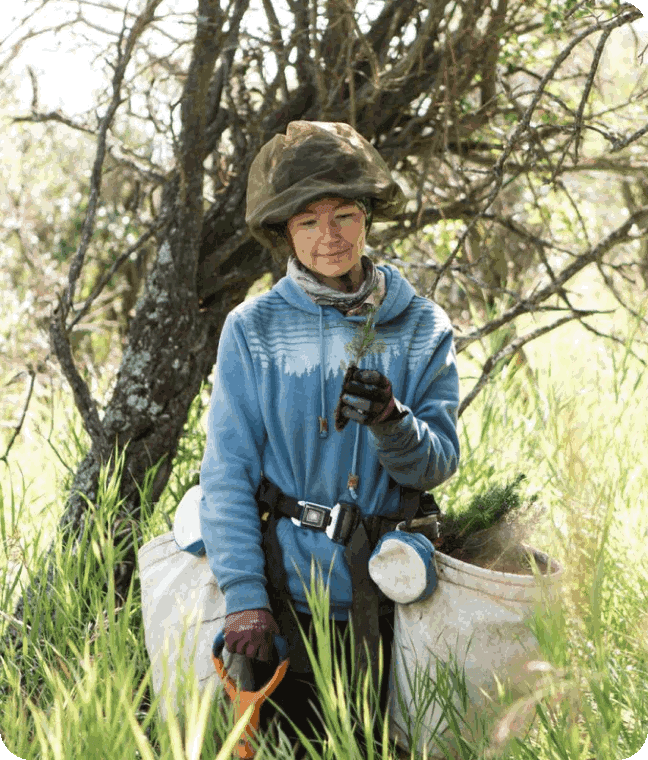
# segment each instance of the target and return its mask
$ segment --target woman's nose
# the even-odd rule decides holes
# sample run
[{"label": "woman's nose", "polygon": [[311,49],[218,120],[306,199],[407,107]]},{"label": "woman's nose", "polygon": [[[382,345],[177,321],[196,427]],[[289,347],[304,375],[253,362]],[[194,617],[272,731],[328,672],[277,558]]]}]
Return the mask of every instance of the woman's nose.
[{"label": "woman's nose", "polygon": [[330,223],[325,221],[320,226],[322,240],[333,239],[340,237],[341,229],[339,223],[334,222]]}]

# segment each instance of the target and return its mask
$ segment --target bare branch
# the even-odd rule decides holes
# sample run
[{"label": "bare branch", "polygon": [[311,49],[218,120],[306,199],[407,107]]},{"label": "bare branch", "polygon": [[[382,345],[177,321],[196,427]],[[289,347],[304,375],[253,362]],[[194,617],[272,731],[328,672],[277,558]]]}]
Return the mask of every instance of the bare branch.
[{"label": "bare branch", "polygon": [[[359,26],[350,0],[346,0],[348,10],[347,13],[354,28],[356,35],[362,49],[366,53],[370,68],[371,76],[371,83],[377,96],[380,89],[380,67],[378,59],[366,36],[362,32]],[[349,50],[352,48],[349,44]]]},{"label": "bare branch", "polygon": [[565,195],[579,221],[584,238],[589,248],[591,244],[588,227],[577,204],[565,184],[562,180],[557,180],[556,185]]},{"label": "bare branch", "polygon": [[603,279],[606,286],[618,303],[636,319],[648,326],[648,320],[629,305],[626,303],[616,287],[611,277],[604,271],[603,263],[599,260],[596,261],[597,268]]},{"label": "bare branch", "polygon": [[613,143],[610,153],[614,153],[621,150],[642,137],[648,132],[648,123],[647,125],[638,130],[629,136],[624,138],[620,139]]},{"label": "bare branch", "polygon": [[92,135],[96,134],[92,129],[84,125],[78,123],[68,117],[64,116],[59,110],[45,113],[35,111],[31,114],[27,116],[12,117],[12,123],[22,123],[26,122],[39,123],[48,122],[52,121],[64,124],[72,129]]},{"label": "bare branch", "polygon": [[[161,170],[152,163],[141,156],[135,154],[120,144],[116,144],[107,146],[107,152],[114,162],[119,165],[125,166],[131,169],[144,179],[148,180],[153,185],[160,185],[164,183],[167,177],[161,173]],[[150,169],[140,165],[140,161],[146,161]],[[132,158],[126,158],[127,155]],[[125,155],[120,155],[121,152]]]},{"label": "bare branch", "polygon": [[287,56],[281,32],[281,26],[278,19],[273,5],[272,0],[262,0],[264,9],[270,28],[272,36],[272,40],[278,65],[278,71],[277,76],[280,77],[280,81],[284,100],[288,100],[289,96],[287,83],[285,74],[285,70],[287,63]]},{"label": "bare branch", "polygon": [[584,110],[590,94],[599,65],[603,51],[613,29],[609,28],[604,30],[598,42],[590,69],[580,102],[576,117],[572,135],[567,142],[553,174],[554,181],[560,171],[572,142],[574,142],[574,163],[577,164],[579,159],[579,150],[582,137]]},{"label": "bare branch", "polygon": [[34,369],[31,365],[28,365],[28,373],[30,377],[30,383],[25,402],[22,411],[20,419],[14,429],[13,434],[2,457],[0,457],[0,461],[7,463],[7,458],[12,447],[22,428],[31,399],[35,381],[36,373]]},{"label": "bare branch", "polygon": [[68,329],[72,330],[87,313],[92,305],[96,300],[113,276],[127,259],[153,237],[154,234],[162,228],[164,222],[160,219],[149,228],[146,232],[142,234],[138,240],[117,258],[108,271],[104,272],[99,282],[96,286],[93,292],[86,300],[82,307],[76,314],[75,318],[69,325]]},{"label": "bare branch", "polygon": [[301,0],[287,0],[291,12],[295,20],[292,37],[289,45],[289,49],[296,48],[297,52],[297,60],[295,66],[299,82],[302,85],[310,84],[313,79],[312,65],[310,61],[310,39],[308,3]]},{"label": "bare branch", "polygon": [[564,253],[573,258],[577,258],[580,254],[576,253],[572,250],[558,245],[556,243],[540,237],[530,232],[512,218],[493,214],[487,214],[485,219],[492,219],[505,228],[513,232],[520,237],[538,247]]},{"label": "bare branch", "polygon": [[[309,7],[310,39],[310,43],[314,52],[316,62],[313,68],[315,81],[318,94],[318,104],[323,105],[327,102],[326,93],[326,86],[324,78],[324,73],[319,63],[322,59],[320,40],[318,34],[317,25],[318,5],[317,0],[307,0],[305,4]],[[328,121],[328,117],[325,113],[324,118]]]},{"label": "bare branch", "polygon": [[574,312],[555,321],[550,324],[518,337],[513,340],[503,348],[488,357],[483,366],[481,376],[467,395],[461,401],[458,412],[459,418],[472,402],[488,381],[498,363],[514,354],[526,344],[554,330],[567,322],[582,318],[598,312],[594,311],[574,311]]},{"label": "bare branch", "polygon": [[32,88],[32,95],[31,108],[33,112],[38,111],[39,95],[38,82],[36,74],[32,66],[28,66],[27,69],[31,82]]},{"label": "bare branch", "polygon": [[[134,153],[122,144],[115,141],[111,141],[107,134],[105,151],[117,163],[128,167],[155,184],[160,184],[164,182],[165,178],[160,169],[143,157]],[[54,121],[94,137],[98,135],[96,131],[65,116],[59,111],[45,113],[34,113],[28,116],[12,117],[12,123],[22,123],[26,122],[39,123]],[[146,161],[150,168],[146,168],[140,165],[141,161]],[[131,159],[124,157],[131,155]]]},{"label": "bare branch", "polygon": [[573,309],[564,286],[560,285],[557,283],[555,274],[545,254],[545,247],[541,245],[537,245],[536,248],[544,267],[548,274],[552,283],[556,286],[556,291],[564,301],[568,308]]},{"label": "bare branch", "polygon": [[579,149],[582,136],[582,126],[584,111],[587,102],[593,85],[595,75],[598,70],[599,65],[603,51],[613,29],[609,28],[604,30],[598,43],[590,70],[583,93],[579,106],[576,119],[575,130],[574,161],[577,165],[579,158]]},{"label": "bare branch", "polygon": [[416,0],[390,0],[383,4],[383,8],[367,34],[367,40],[372,49],[376,52],[381,70],[387,61],[388,50],[391,42],[400,35],[402,29],[410,17],[413,10],[416,6]]},{"label": "bare branch", "polygon": [[527,298],[521,300],[497,318],[461,339],[461,345],[462,349],[474,341],[482,338],[495,331],[521,314],[534,311],[539,305],[558,292],[562,286],[588,265],[601,259],[604,254],[624,240],[634,224],[648,218],[648,206],[644,206],[631,215],[622,225],[614,230],[587,252],[580,255],[559,273],[555,275],[553,280],[543,288],[536,290]]},{"label": "bare branch", "polygon": [[[628,344],[627,340],[623,340],[617,336],[598,330],[584,321],[581,321],[582,326],[587,330],[598,337],[614,342],[628,352],[631,356],[645,367],[648,366],[648,362],[636,353]],[[644,345],[648,345],[647,341],[639,341]]]},{"label": "bare branch", "polygon": [[581,0],[581,2],[577,3],[575,6],[565,13],[565,20],[569,19],[573,15],[579,11],[579,10],[590,2],[590,0]]},{"label": "bare branch", "polygon": [[[27,42],[41,36],[51,33],[58,33],[75,24],[77,20],[71,19],[52,26],[45,27],[38,30],[30,30],[27,32],[13,44],[10,51],[4,60],[0,62],[0,72],[4,71],[11,62],[16,58]],[[7,34],[4,38],[0,40],[0,49],[5,45],[6,41],[30,20],[45,4],[44,1],[40,7],[35,9],[31,14],[21,21],[18,27]]]}]

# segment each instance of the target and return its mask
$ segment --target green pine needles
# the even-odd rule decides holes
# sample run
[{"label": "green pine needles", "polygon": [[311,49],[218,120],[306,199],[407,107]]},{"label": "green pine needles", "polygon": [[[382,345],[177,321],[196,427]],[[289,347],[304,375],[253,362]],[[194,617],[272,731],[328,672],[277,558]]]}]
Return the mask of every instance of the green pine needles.
[{"label": "green pine needles", "polygon": [[525,500],[520,492],[522,481],[526,479],[526,475],[519,473],[515,478],[504,485],[492,484],[484,492],[473,497],[466,509],[459,512],[451,511],[443,515],[441,523],[441,540],[437,546],[441,552],[468,561],[480,563],[513,558],[516,552],[520,554],[520,544],[527,530],[537,518],[542,510],[535,505],[539,496],[535,494]]},{"label": "green pine needles", "polygon": [[362,357],[369,353],[379,353],[385,350],[386,346],[384,342],[377,339],[377,332],[375,328],[375,323],[378,310],[375,306],[367,306],[368,312],[366,319],[359,325],[355,334],[351,341],[345,345],[345,351],[352,357],[351,365],[357,367]]},{"label": "green pine needles", "polygon": [[[471,501],[466,511],[452,517],[453,527],[459,536],[465,537],[475,532],[489,528],[498,523],[506,516],[518,511],[523,503],[520,491],[521,482],[527,478],[525,474],[519,473],[514,479],[504,485],[496,484],[490,485],[484,493],[476,495]],[[538,497],[536,493],[530,499],[530,503],[535,502]]]}]

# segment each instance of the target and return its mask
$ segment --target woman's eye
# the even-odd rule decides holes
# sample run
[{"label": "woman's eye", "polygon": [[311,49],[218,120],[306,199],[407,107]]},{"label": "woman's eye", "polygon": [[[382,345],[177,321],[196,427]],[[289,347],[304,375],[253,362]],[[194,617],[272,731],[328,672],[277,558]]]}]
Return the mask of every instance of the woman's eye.
[{"label": "woman's eye", "polygon": [[[302,228],[312,229],[318,226],[319,222],[316,218],[312,218],[299,221],[299,227]],[[342,222],[343,221],[350,221],[354,220],[356,212],[351,211],[349,212],[339,213],[335,215],[335,220]]]}]

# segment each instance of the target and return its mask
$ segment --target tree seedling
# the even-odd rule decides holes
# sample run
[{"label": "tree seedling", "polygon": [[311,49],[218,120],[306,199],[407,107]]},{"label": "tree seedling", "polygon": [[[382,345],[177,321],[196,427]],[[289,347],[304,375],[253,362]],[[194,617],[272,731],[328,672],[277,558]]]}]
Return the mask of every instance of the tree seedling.
[{"label": "tree seedling", "polygon": [[335,428],[338,432],[342,432],[350,420],[341,414],[343,404],[342,397],[346,385],[351,379],[354,372],[358,369],[361,358],[367,354],[384,350],[385,346],[382,341],[377,341],[377,333],[374,327],[378,309],[374,306],[369,306],[367,316],[364,322],[359,325],[355,334],[350,342],[345,345],[345,351],[351,356],[351,361],[345,373],[339,398],[335,411]]}]

